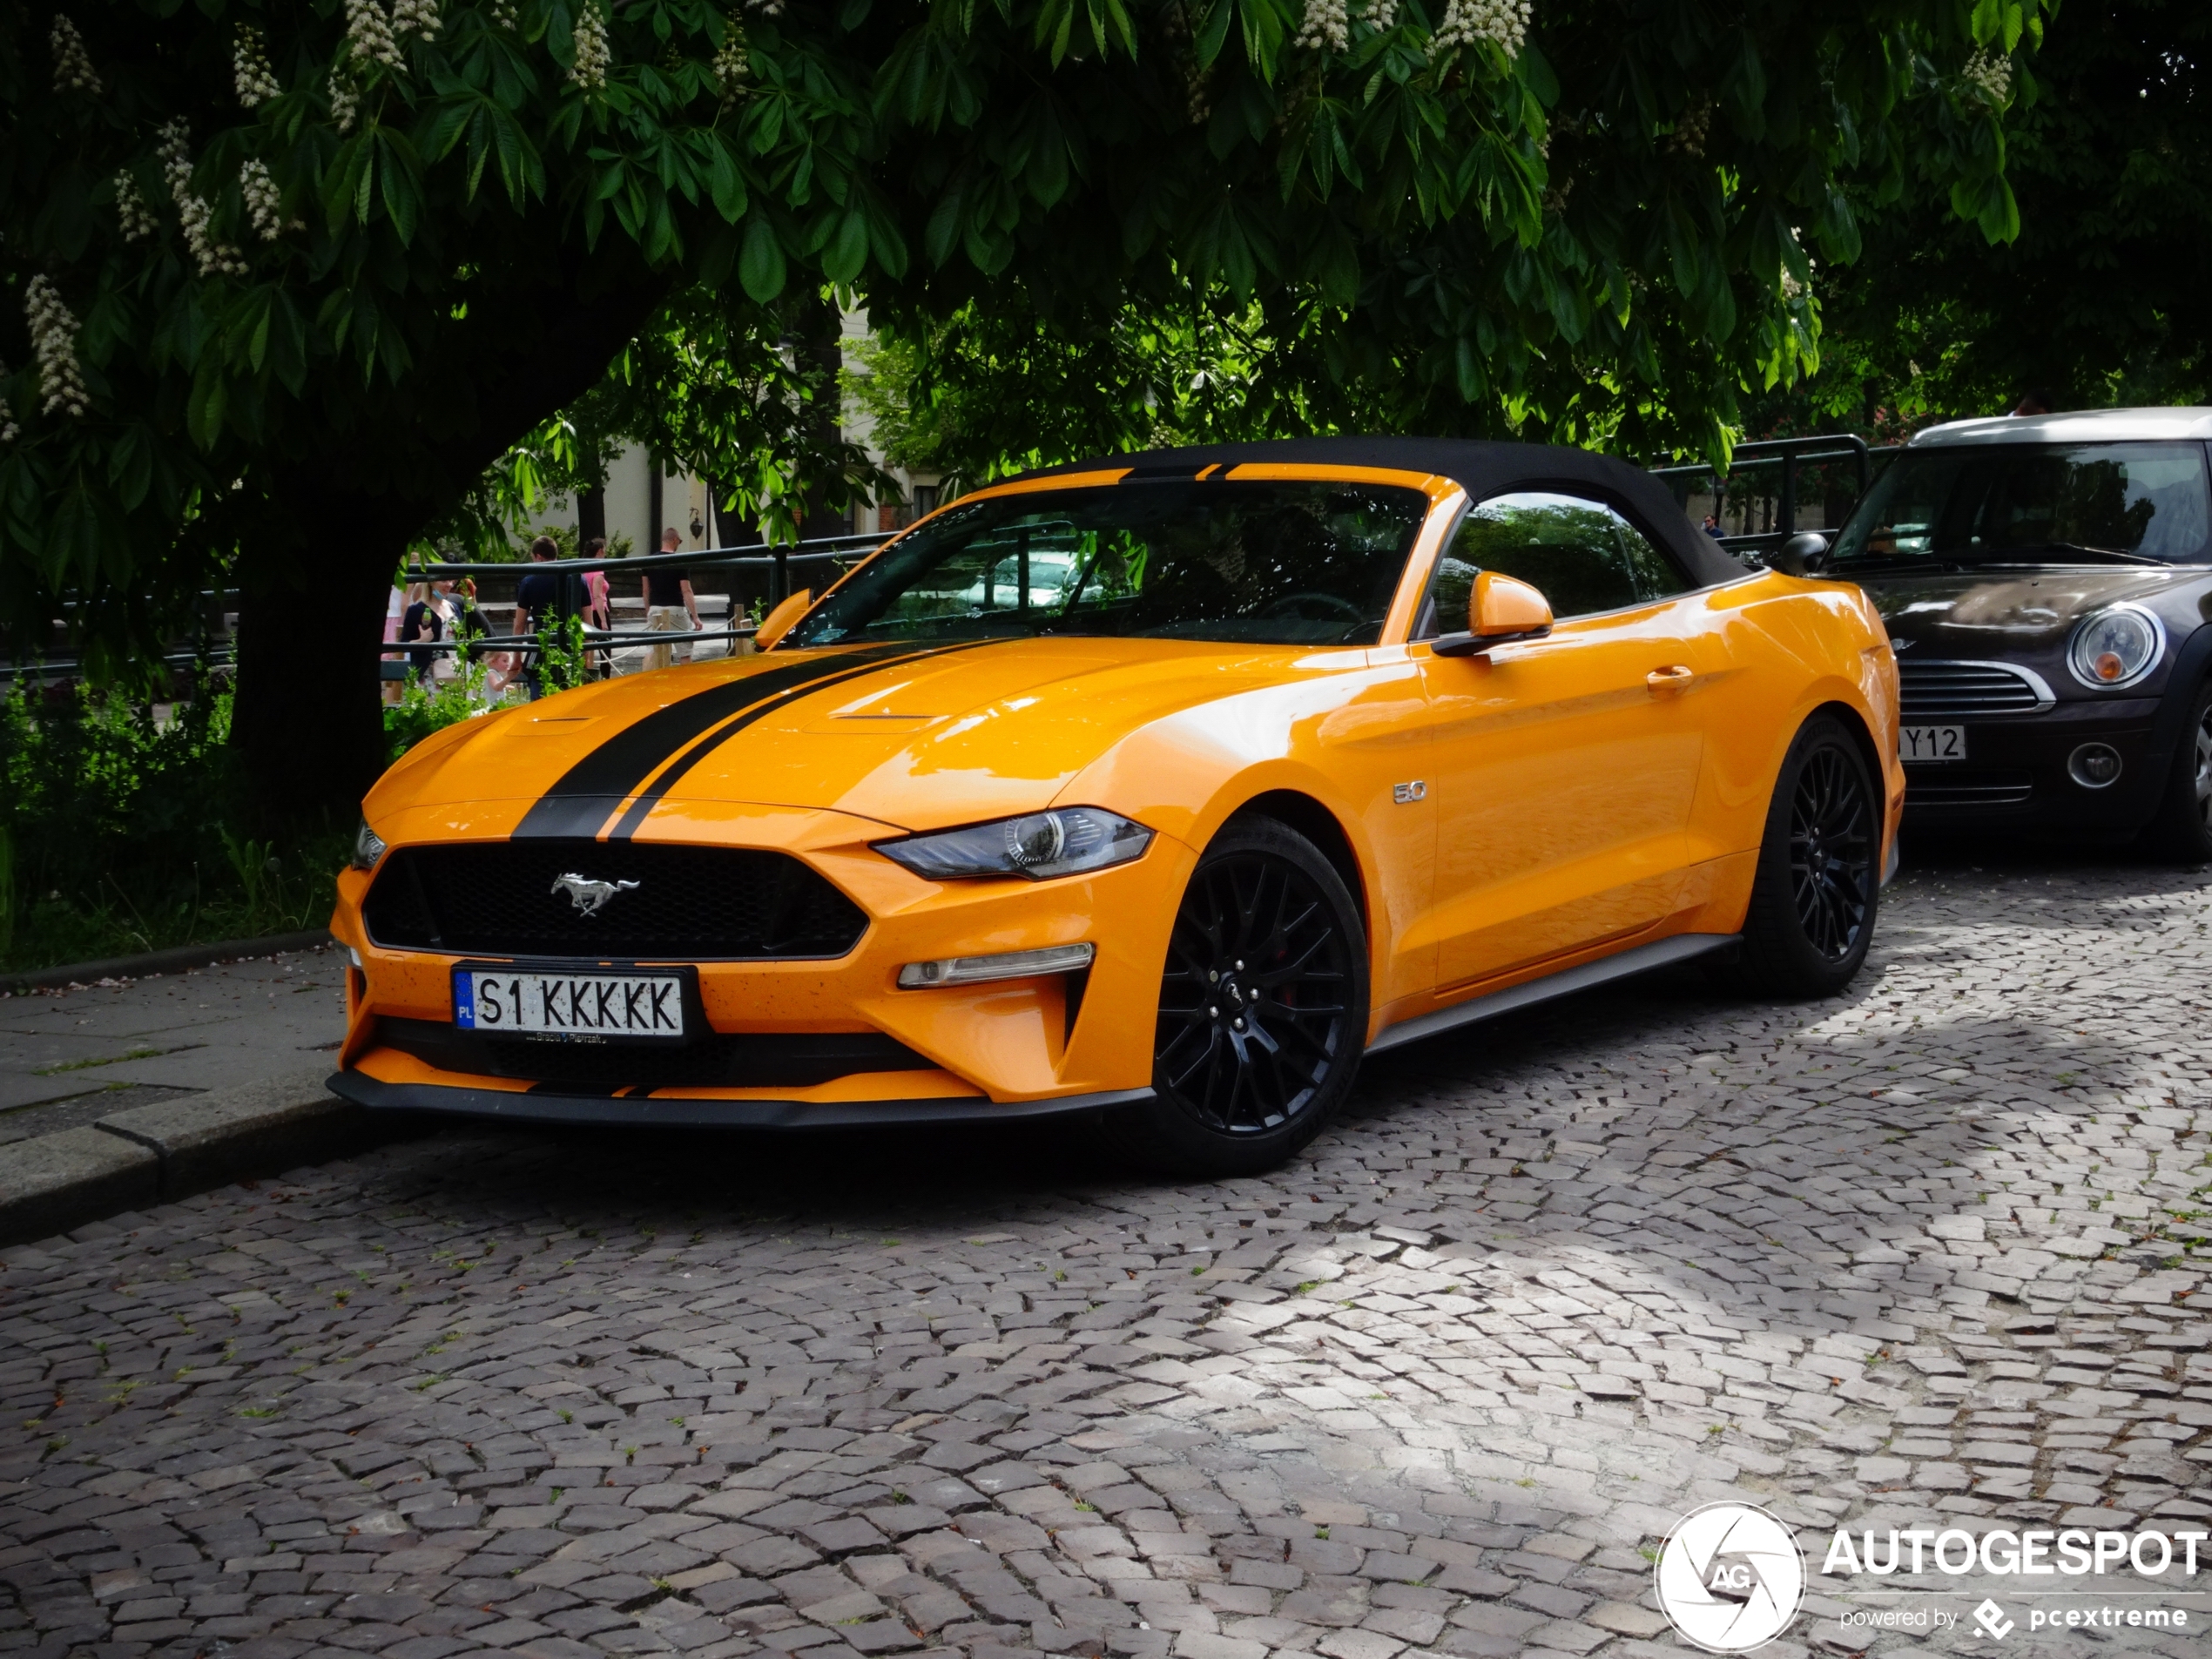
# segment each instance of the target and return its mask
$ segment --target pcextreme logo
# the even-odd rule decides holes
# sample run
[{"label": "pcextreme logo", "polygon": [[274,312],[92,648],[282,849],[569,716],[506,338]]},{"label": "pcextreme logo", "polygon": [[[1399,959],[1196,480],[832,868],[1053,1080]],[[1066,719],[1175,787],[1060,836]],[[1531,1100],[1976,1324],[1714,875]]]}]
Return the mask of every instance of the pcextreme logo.
[{"label": "pcextreme logo", "polygon": [[1770,1642],[1790,1625],[1803,1600],[1806,1568],[1791,1528],[1766,1510],[1742,1502],[1716,1502],[1694,1510],[1680,1521],[1662,1547],[1656,1567],[1656,1589],[1662,1610],[1682,1637],[1701,1649],[1716,1653],[1744,1653]]}]

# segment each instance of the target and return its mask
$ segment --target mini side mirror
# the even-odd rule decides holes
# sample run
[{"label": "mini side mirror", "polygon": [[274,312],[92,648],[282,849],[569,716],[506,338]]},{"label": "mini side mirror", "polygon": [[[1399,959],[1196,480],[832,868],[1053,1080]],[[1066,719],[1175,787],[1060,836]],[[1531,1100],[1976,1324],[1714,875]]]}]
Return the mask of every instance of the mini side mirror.
[{"label": "mini side mirror", "polygon": [[1501,644],[1544,637],[1550,632],[1554,618],[1548,603],[1540,590],[1531,584],[1498,572],[1485,570],[1478,572],[1470,595],[1467,632],[1445,635],[1433,642],[1432,650],[1439,656],[1472,656]]},{"label": "mini side mirror", "polygon": [[1817,532],[1808,531],[1794,535],[1766,556],[1765,562],[1769,568],[1793,577],[1803,578],[1817,574],[1825,563],[1829,549],[1827,538]]}]

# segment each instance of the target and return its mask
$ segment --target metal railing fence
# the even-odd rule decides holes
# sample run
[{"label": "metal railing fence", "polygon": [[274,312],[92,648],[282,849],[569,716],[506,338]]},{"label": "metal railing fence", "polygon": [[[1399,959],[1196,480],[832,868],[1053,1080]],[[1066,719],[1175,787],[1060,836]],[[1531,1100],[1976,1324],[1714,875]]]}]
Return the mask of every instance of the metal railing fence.
[{"label": "metal railing fence", "polygon": [[1749,442],[1734,447],[1730,471],[1724,474],[1709,463],[1683,463],[1648,469],[1653,475],[1664,479],[1710,477],[1724,485],[1738,467],[1778,462],[1781,469],[1772,531],[1720,536],[1720,543],[1731,552],[1758,554],[1782,544],[1797,532],[1798,468],[1807,461],[1851,459],[1857,473],[1856,497],[1864,497],[1871,482],[1871,448],[1865,440],[1849,433]]}]

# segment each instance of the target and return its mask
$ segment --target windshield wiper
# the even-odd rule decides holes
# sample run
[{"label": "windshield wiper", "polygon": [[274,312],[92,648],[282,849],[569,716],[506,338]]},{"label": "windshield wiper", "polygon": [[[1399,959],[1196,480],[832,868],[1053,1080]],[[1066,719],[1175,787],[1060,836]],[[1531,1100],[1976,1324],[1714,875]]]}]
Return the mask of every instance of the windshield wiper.
[{"label": "windshield wiper", "polygon": [[2059,541],[2050,541],[1996,550],[1975,562],[1981,563],[1999,563],[2011,562],[2009,556],[2040,552],[2055,552],[2077,556],[2165,569],[2167,562],[2153,556],[2115,549],[2100,548]]},{"label": "windshield wiper", "polygon": [[1829,568],[1835,571],[1868,570],[1956,574],[1963,568],[1953,560],[1930,555],[1860,555],[1838,560]]}]

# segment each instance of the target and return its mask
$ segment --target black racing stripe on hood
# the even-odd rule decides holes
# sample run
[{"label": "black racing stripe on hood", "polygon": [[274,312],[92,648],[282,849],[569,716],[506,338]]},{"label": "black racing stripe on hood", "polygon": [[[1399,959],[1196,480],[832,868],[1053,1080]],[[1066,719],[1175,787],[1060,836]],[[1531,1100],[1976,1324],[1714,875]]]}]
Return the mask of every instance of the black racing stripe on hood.
[{"label": "black racing stripe on hood", "polygon": [[603,825],[652,772],[712,727],[753,705],[767,704],[792,691],[860,669],[927,652],[900,644],[801,661],[713,686],[643,717],[585,756],[554,783],[522,818],[511,838],[595,837]]},{"label": "black racing stripe on hood", "polygon": [[[608,832],[609,841],[630,840],[643,819],[670,792],[672,786],[716,748],[751,725],[786,705],[793,696],[812,693],[893,664],[873,661],[852,667],[849,672],[828,677],[745,710],[733,718],[711,729],[653,779],[650,787],[642,791]],[[914,652],[914,657],[948,655],[996,642],[985,641]]]}]

